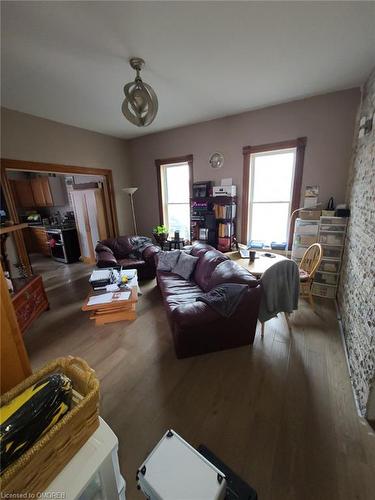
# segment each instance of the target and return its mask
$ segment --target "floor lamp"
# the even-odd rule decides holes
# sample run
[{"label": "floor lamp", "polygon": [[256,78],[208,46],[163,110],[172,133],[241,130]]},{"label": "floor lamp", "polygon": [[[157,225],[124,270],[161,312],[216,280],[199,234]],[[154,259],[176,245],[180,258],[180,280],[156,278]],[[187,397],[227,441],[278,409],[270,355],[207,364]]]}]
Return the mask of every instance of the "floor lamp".
[{"label": "floor lamp", "polygon": [[129,187],[127,188],[122,188],[122,191],[128,194],[130,198],[130,202],[131,206],[133,223],[134,235],[137,235],[137,228],[135,214],[133,198],[134,193],[136,192],[138,188],[136,187]]}]

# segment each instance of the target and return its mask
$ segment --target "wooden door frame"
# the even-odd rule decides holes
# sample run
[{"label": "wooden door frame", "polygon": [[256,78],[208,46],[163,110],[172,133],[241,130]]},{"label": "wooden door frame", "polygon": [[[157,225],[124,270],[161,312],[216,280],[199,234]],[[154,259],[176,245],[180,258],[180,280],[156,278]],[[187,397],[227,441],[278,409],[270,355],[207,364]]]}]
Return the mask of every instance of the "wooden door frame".
[{"label": "wooden door frame", "polygon": [[176,164],[181,163],[188,163],[190,175],[190,184],[189,188],[190,192],[190,198],[192,197],[193,175],[193,154],[181,156],[155,160],[156,172],[157,177],[158,195],[159,217],[160,223],[162,226],[165,222],[164,219],[164,215],[162,194],[162,190],[161,167],[164,165]]},{"label": "wooden door frame", "polygon": [[[118,237],[119,231],[114,189],[112,170],[99,168],[88,167],[28,161],[2,158],[0,175],[1,183],[10,218],[17,224],[19,219],[12,190],[7,175],[7,171],[21,171],[45,173],[51,173],[71,175],[96,175],[104,178],[103,189],[106,219],[108,228],[108,237]],[[31,268],[23,236],[21,231],[14,232],[16,246],[21,263],[26,267],[31,275]]]},{"label": "wooden door frame", "polygon": [[[247,244],[248,222],[249,185],[250,175],[250,158],[251,154],[270,151],[275,151],[285,149],[296,148],[296,154],[294,178],[291,205],[291,213],[299,207],[301,192],[305,150],[307,142],[307,137],[300,137],[296,139],[274,143],[252,146],[247,146],[243,147],[243,185],[242,208],[241,235],[241,239],[244,244]],[[291,246],[293,234],[290,230],[288,245],[288,249]],[[290,220],[290,227],[292,222]]]}]

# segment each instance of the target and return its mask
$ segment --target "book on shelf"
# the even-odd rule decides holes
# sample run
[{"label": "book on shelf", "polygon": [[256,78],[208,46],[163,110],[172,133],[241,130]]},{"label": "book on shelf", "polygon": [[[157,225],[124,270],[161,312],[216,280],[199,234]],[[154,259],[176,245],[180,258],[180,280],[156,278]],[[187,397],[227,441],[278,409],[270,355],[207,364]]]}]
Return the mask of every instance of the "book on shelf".
[{"label": "book on shelf", "polygon": [[223,238],[219,237],[218,240],[218,250],[222,251],[226,251],[230,250],[231,246],[231,238],[226,238],[228,237]]},{"label": "book on shelf", "polygon": [[230,237],[232,236],[233,232],[233,225],[231,222],[228,222],[224,223],[219,223],[218,228],[218,234],[219,238]]},{"label": "book on shelf", "polygon": [[233,204],[229,205],[222,205],[216,204],[214,205],[214,209],[215,217],[218,219],[234,219],[236,215],[236,205]]}]

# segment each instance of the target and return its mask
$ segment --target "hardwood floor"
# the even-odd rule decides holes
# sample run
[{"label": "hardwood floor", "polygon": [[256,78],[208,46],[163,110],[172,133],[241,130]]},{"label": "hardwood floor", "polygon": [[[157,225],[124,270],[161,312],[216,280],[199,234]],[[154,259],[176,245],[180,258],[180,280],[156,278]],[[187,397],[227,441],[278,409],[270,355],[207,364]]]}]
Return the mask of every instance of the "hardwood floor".
[{"label": "hardwood floor", "polygon": [[260,328],[253,346],[182,360],[175,359],[168,325],[154,281],[142,285],[143,294],[138,303],[138,319],[134,322],[118,323],[96,328],[80,308],[87,291],[87,276],[49,291],[51,310],[44,314],[24,337],[34,369],[54,357],[71,354],[84,357],[96,371],[101,381],[101,414],[120,439],[120,467],[127,482],[127,500],[145,498],[136,489],[135,476],[137,468],[167,428],[173,428],[195,447],[202,442],[256,489],[260,500],[369,500],[375,497],[375,435],[365,421],[357,417],[333,305],[330,301],[317,302],[317,315],[302,302],[299,311],[292,316],[292,331],[289,335],[284,316],[266,323],[264,339],[260,338]]},{"label": "hardwood floor", "polygon": [[84,276],[88,276],[93,268],[93,266],[85,264],[81,262],[75,262],[70,264],[66,264],[40,254],[33,253],[29,254],[30,260],[34,274],[38,274],[42,276],[44,287],[47,292]]}]

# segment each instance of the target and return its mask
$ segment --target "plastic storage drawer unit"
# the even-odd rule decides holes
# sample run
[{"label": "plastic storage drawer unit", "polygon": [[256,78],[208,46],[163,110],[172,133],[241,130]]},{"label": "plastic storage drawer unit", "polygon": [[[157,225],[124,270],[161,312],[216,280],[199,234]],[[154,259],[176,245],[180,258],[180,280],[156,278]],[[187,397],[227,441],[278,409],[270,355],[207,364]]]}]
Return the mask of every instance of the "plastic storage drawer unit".
[{"label": "plastic storage drawer unit", "polygon": [[320,224],[326,225],[327,224],[336,224],[345,225],[346,227],[347,222],[347,218],[341,217],[327,217],[324,216],[320,217]]},{"label": "plastic storage drawer unit", "polygon": [[336,286],[338,282],[338,277],[339,275],[335,273],[317,271],[315,275],[314,281],[321,284],[325,284],[332,285]]},{"label": "plastic storage drawer unit", "polygon": [[322,243],[323,253],[323,257],[328,258],[337,259],[341,259],[341,256],[343,248],[342,246],[331,246],[323,244]]},{"label": "plastic storage drawer unit", "polygon": [[318,233],[319,225],[319,221],[309,221],[298,219],[296,220],[295,229],[295,234],[302,234],[317,235]]},{"label": "plastic storage drawer unit", "polygon": [[305,246],[309,246],[316,242],[316,237],[315,235],[301,234],[296,234],[294,239],[296,244]]},{"label": "plastic storage drawer unit", "polygon": [[321,230],[319,234],[319,242],[323,244],[338,246],[342,246],[344,244],[345,234],[346,233],[338,232],[326,232]]},{"label": "plastic storage drawer unit", "polygon": [[337,224],[321,224],[320,227],[320,231],[337,232],[341,232],[345,233],[346,231],[346,223],[345,225]]},{"label": "plastic storage drawer unit", "polygon": [[191,500],[195,499],[204,500],[224,500],[226,493],[226,482],[225,475],[172,430],[168,430],[138,470],[137,475],[138,486],[149,500]]},{"label": "plastic storage drawer unit", "polygon": [[340,269],[341,262],[340,260],[330,259],[325,259],[323,258],[319,267],[319,271],[324,272],[335,273],[339,273]]},{"label": "plastic storage drawer unit", "polygon": [[300,259],[302,258],[308,247],[306,246],[304,246],[294,245],[292,249],[292,255],[293,259],[295,258]]},{"label": "plastic storage drawer unit", "polygon": [[336,286],[322,284],[314,282],[313,282],[311,291],[313,295],[316,295],[321,297],[334,299],[336,295]]}]

